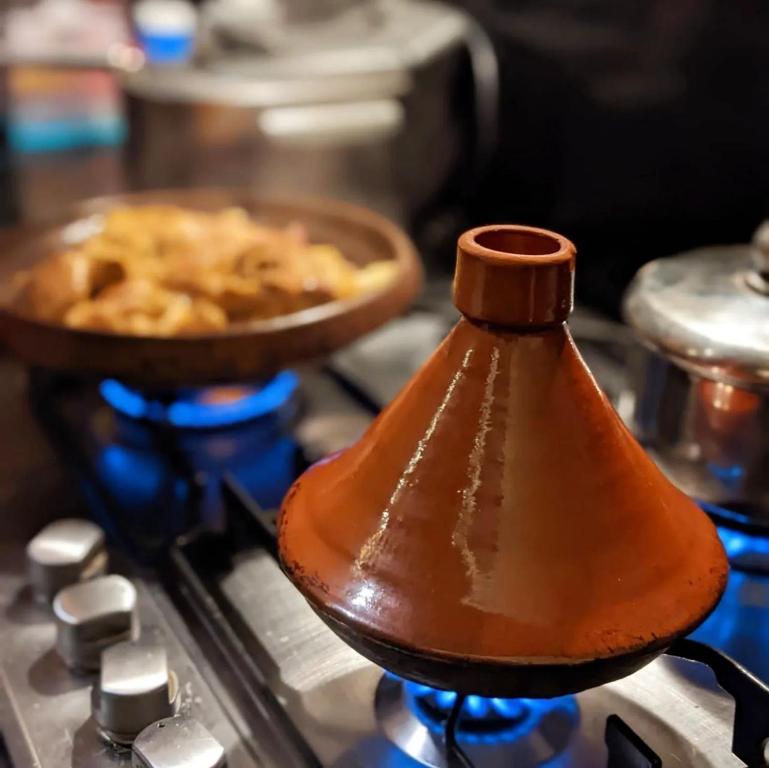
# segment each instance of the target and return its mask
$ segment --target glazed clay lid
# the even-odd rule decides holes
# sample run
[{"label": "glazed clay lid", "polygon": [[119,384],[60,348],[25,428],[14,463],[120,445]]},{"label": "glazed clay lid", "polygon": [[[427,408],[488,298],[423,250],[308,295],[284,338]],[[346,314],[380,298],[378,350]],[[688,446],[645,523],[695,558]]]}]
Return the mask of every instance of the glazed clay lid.
[{"label": "glazed clay lid", "polygon": [[624,297],[624,315],[646,344],[668,356],[681,366],[707,378],[739,385],[765,387],[769,384],[769,232],[768,220],[757,231],[752,244],[708,247],[650,262],[637,273]]},{"label": "glazed clay lid", "polygon": [[[627,430],[588,372],[563,322],[571,307],[574,248],[565,238],[541,230],[512,226],[476,229],[460,237],[454,301],[465,315],[428,361],[356,444],[307,471],[289,491],[281,512],[279,538],[281,559],[286,572],[324,619],[363,654],[407,677],[472,692],[549,695],[583,688],[632,671],[631,657],[649,659],[677,636],[694,628],[714,607],[725,585],[728,564],[714,527],[698,507],[664,477]],[[543,671],[557,667],[561,678],[549,688],[521,675],[521,670]],[[598,677],[570,676],[569,669],[587,664],[600,666]],[[513,246],[524,253],[497,250]]]}]

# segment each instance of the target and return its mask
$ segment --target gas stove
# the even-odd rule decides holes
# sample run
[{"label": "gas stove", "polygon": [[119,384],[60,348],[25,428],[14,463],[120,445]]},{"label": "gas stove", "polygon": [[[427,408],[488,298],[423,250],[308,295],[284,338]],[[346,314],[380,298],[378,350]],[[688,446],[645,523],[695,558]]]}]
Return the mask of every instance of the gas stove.
[{"label": "gas stove", "polygon": [[[734,572],[722,605],[692,639],[678,642],[669,653],[628,678],[573,696],[550,700],[487,699],[434,690],[395,678],[352,651],[325,626],[281,572],[277,562],[274,525],[277,505],[293,479],[310,463],[351,443],[439,342],[454,319],[444,304],[428,303],[319,366],[309,366],[249,385],[179,393],[142,392],[115,382],[85,382],[34,371],[29,374],[29,405],[60,460],[78,480],[84,498],[79,509],[103,528],[114,551],[112,569],[127,576],[136,588],[143,636],[163,646],[179,684],[181,709],[204,725],[226,750],[229,766],[307,766],[415,768],[419,766],[609,767],[766,765],[763,740],[769,736],[769,691],[757,678],[697,639],[733,654],[760,677],[769,680],[769,663],[762,653],[769,630],[769,581],[763,575]],[[22,542],[7,536],[0,557],[0,598],[5,619],[0,626],[0,727],[8,752],[0,766],[89,767],[131,764],[131,751],[104,743],[91,717],[90,689],[99,677],[71,674],[54,651],[56,630],[48,610],[35,602],[25,583]],[[622,413],[628,343],[621,328],[579,312],[572,324],[579,345],[597,377]],[[53,514],[78,507],[74,496],[51,501]]]}]

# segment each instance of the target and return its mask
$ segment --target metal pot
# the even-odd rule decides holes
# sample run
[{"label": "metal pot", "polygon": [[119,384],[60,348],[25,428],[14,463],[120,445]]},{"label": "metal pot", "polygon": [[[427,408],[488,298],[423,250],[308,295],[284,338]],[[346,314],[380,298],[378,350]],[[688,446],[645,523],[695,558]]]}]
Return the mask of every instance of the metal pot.
[{"label": "metal pot", "polygon": [[[474,173],[490,155],[496,116],[496,61],[489,39],[470,17],[442,3],[401,0],[361,4],[312,20],[292,12],[280,23],[268,23],[257,15],[254,4],[219,0],[201,20],[199,55],[185,67],[147,66],[120,74],[131,128],[126,162],[133,186],[144,189],[206,185],[246,185],[265,196],[313,195],[338,198],[362,203],[406,224],[418,213],[437,204],[470,158]],[[472,86],[463,77],[466,59],[470,62]]]},{"label": "metal pot", "polygon": [[744,533],[769,536],[769,221],[759,229],[751,245],[715,246],[651,262],[638,271],[624,298],[624,315],[646,348],[633,363],[631,372],[635,393],[632,421],[634,429],[664,471],[681,488],[700,501],[718,521]]}]

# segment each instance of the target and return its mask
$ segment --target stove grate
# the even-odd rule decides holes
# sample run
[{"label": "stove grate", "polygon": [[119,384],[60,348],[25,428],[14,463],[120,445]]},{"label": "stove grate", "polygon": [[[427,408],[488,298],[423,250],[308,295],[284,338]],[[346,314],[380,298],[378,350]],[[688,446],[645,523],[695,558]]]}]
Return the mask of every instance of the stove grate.
[{"label": "stove grate", "polygon": [[[605,737],[608,754],[607,768],[662,768],[662,763],[659,757],[647,743],[626,723],[616,715],[612,715],[607,719]],[[463,717],[468,717],[467,702],[471,697],[464,694],[456,694],[444,726],[444,740],[446,751],[446,763],[449,768],[476,768],[462,747],[459,737]]]},{"label": "stove grate", "polygon": [[735,701],[735,710],[732,740],[732,752],[748,766],[757,768],[769,765],[769,687],[728,656],[706,644],[686,638],[676,640],[666,652],[670,655],[702,663],[712,670],[718,683]]},{"label": "stove grate", "polygon": [[607,719],[605,734],[605,741],[609,755],[607,768],[662,768],[662,762],[658,755],[619,716],[612,714]]}]

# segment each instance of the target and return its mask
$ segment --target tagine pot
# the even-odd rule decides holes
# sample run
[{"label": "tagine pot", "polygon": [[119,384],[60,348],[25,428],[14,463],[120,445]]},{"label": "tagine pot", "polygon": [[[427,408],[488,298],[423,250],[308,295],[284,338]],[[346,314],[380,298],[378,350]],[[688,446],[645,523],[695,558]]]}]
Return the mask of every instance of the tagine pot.
[{"label": "tagine pot", "polygon": [[463,316],[431,357],[354,446],[310,468],[296,482],[284,500],[279,523],[280,558],[285,571],[323,620],[358,652],[400,676],[440,688],[491,696],[547,697],[579,691],[632,673],[702,622],[719,600],[729,568],[714,526],[696,504],[664,478],[621,421],[580,357],[565,323],[572,308],[575,248],[565,237],[543,230],[519,226],[488,226],[468,231],[459,238],[453,300]]}]

